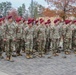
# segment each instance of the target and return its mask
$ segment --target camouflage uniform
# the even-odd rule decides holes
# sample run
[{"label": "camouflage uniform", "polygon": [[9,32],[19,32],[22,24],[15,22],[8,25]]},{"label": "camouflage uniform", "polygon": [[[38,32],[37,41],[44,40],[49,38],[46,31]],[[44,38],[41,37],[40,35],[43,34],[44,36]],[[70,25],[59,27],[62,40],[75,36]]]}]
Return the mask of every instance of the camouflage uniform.
[{"label": "camouflage uniform", "polygon": [[[6,22],[1,25],[3,25],[4,33],[4,38],[3,39],[7,37],[5,37],[6,33],[5,35],[6,26]],[[6,42],[4,40],[3,42],[3,50],[5,53],[6,48],[5,50],[5,46]]]},{"label": "camouflage uniform", "polygon": [[29,56],[29,58],[32,58],[33,52],[33,42],[34,32],[34,28],[33,27],[29,27],[29,26],[25,28],[25,39],[26,43],[25,41],[26,51],[26,56]]},{"label": "camouflage uniform", "polygon": [[2,24],[0,24],[0,58],[4,57],[2,56],[3,50],[3,45],[4,33],[4,25]]},{"label": "camouflage uniform", "polygon": [[73,23],[73,27],[72,36],[72,47],[75,53],[76,53],[76,25],[74,24]]},{"label": "camouflage uniform", "polygon": [[61,30],[60,32],[60,26],[59,25],[55,25],[53,29],[53,45],[52,43],[53,49],[53,53],[57,53],[59,51],[60,39],[60,34]]},{"label": "camouflage uniform", "polygon": [[60,42],[59,51],[60,53],[62,49],[63,51],[63,28],[64,22],[60,22],[59,24],[60,28]]},{"label": "camouflage uniform", "polygon": [[33,47],[34,46],[33,48],[38,52],[38,48],[37,37],[37,29],[39,25],[35,25],[33,26],[34,28],[34,36],[33,41],[34,39],[33,43]]},{"label": "camouflage uniform", "polygon": [[5,46],[6,44],[6,52],[7,58],[11,59],[12,55],[13,50],[14,52],[15,46],[15,42],[14,41],[16,37],[16,36],[15,32],[16,34],[15,27],[15,23],[14,22],[10,23],[8,23],[10,22],[6,23],[5,30],[5,37],[7,40]]},{"label": "camouflage uniform", "polygon": [[50,30],[49,35],[50,35],[49,40],[50,38],[49,42],[50,40],[50,47],[52,51],[53,49],[53,29],[54,31],[53,26],[50,26]]},{"label": "camouflage uniform", "polygon": [[63,41],[63,47],[65,52],[70,52],[70,51],[72,48],[72,30],[71,25],[67,24],[69,25],[65,26],[63,30],[64,30],[63,33],[64,38]]},{"label": "camouflage uniform", "polygon": [[21,38],[21,48],[24,53],[25,51],[25,34],[24,30],[27,26],[28,28],[27,24],[22,24],[22,31],[21,35],[22,33]]},{"label": "camouflage uniform", "polygon": [[16,52],[18,56],[21,56],[21,52],[20,54],[22,47],[23,43],[22,45],[23,33],[23,24],[20,23],[19,25],[17,22],[16,27],[16,40],[17,38],[16,43],[17,46],[16,47]]},{"label": "camouflage uniform", "polygon": [[38,49],[39,54],[41,57],[43,53],[44,53],[46,41],[46,36],[45,29],[46,29],[45,25],[39,25],[37,29],[37,37]]},{"label": "camouflage uniform", "polygon": [[46,40],[45,49],[45,53],[49,52],[50,48],[50,29],[49,25],[48,26],[47,25],[45,30],[46,36]]}]

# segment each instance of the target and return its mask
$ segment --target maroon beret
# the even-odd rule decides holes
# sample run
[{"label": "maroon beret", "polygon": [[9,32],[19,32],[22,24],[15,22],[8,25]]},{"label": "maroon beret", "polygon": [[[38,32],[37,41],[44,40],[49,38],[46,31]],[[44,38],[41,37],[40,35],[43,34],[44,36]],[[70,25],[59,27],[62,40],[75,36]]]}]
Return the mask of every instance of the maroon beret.
[{"label": "maroon beret", "polygon": [[49,23],[47,22],[45,22],[45,25]]},{"label": "maroon beret", "polygon": [[54,20],[54,23],[58,22],[58,20]]},{"label": "maroon beret", "polygon": [[38,19],[37,21],[36,19],[35,24],[38,23]]},{"label": "maroon beret", "polygon": [[65,20],[65,24],[67,24],[71,22],[73,20]]},{"label": "maroon beret", "polygon": [[76,23],[76,20],[75,20],[71,23]]},{"label": "maroon beret", "polygon": [[24,22],[27,20],[23,19],[23,23]]},{"label": "maroon beret", "polygon": [[13,16],[8,16],[7,20],[8,19],[11,19],[12,17]]},{"label": "maroon beret", "polygon": [[30,20],[30,22],[29,20],[27,24],[30,24],[34,22]]},{"label": "maroon beret", "polygon": [[23,18],[20,17],[16,18],[16,22],[20,22],[22,19]]},{"label": "maroon beret", "polygon": [[47,20],[48,24],[51,23],[50,19]]},{"label": "maroon beret", "polygon": [[41,19],[40,24],[44,22],[44,20],[42,20]]}]

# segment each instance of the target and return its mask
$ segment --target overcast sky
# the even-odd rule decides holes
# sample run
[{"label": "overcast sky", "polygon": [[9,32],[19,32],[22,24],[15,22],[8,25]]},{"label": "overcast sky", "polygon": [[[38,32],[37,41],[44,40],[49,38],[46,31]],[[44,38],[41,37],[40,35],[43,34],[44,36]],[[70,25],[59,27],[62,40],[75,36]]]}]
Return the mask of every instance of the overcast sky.
[{"label": "overcast sky", "polygon": [[[31,2],[31,0],[0,0],[0,4],[2,2],[6,2],[7,1],[11,2],[13,7],[16,8],[17,8],[24,3],[26,6],[26,8],[28,8]],[[36,1],[40,4],[46,7],[48,6],[46,2],[43,0],[34,0],[32,1]]]}]

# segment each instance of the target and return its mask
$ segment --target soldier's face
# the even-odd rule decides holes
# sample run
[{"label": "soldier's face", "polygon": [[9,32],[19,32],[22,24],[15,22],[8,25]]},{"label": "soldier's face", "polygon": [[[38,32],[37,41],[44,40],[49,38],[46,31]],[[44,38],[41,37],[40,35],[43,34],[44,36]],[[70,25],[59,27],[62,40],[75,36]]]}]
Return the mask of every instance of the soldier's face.
[{"label": "soldier's face", "polygon": [[49,23],[49,26],[51,26],[51,23]]},{"label": "soldier's face", "polygon": [[19,24],[22,24],[22,21],[19,21]]},{"label": "soldier's face", "polygon": [[70,22],[70,24],[71,26],[72,22]]},{"label": "soldier's face", "polygon": [[26,21],[26,24],[28,24],[28,21]]},{"label": "soldier's face", "polygon": [[3,21],[0,22],[3,23]]},{"label": "soldier's face", "polygon": [[28,25],[30,26],[28,27],[32,27],[32,23]]},{"label": "soldier's face", "polygon": [[12,18],[7,21],[11,22],[14,21],[12,19]]},{"label": "soldier's face", "polygon": [[44,25],[47,27],[50,25],[48,24]]},{"label": "soldier's face", "polygon": [[38,22],[35,24],[38,25]]},{"label": "soldier's face", "polygon": [[42,25],[44,25],[44,22],[42,22]]},{"label": "soldier's face", "polygon": [[23,23],[23,21],[21,19],[21,23]]},{"label": "soldier's face", "polygon": [[55,23],[56,27],[59,23],[59,21]]},{"label": "soldier's face", "polygon": [[59,24],[61,22],[59,21],[56,23]]},{"label": "soldier's face", "polygon": [[26,24],[26,22],[23,23]]}]

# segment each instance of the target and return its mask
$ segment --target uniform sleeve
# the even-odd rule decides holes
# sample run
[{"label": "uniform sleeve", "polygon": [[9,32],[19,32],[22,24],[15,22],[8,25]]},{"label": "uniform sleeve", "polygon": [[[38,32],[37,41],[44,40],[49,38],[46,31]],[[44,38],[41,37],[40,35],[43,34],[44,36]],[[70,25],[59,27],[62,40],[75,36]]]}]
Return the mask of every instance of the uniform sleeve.
[{"label": "uniform sleeve", "polygon": [[62,26],[60,26],[59,31],[60,36],[62,36]]}]

